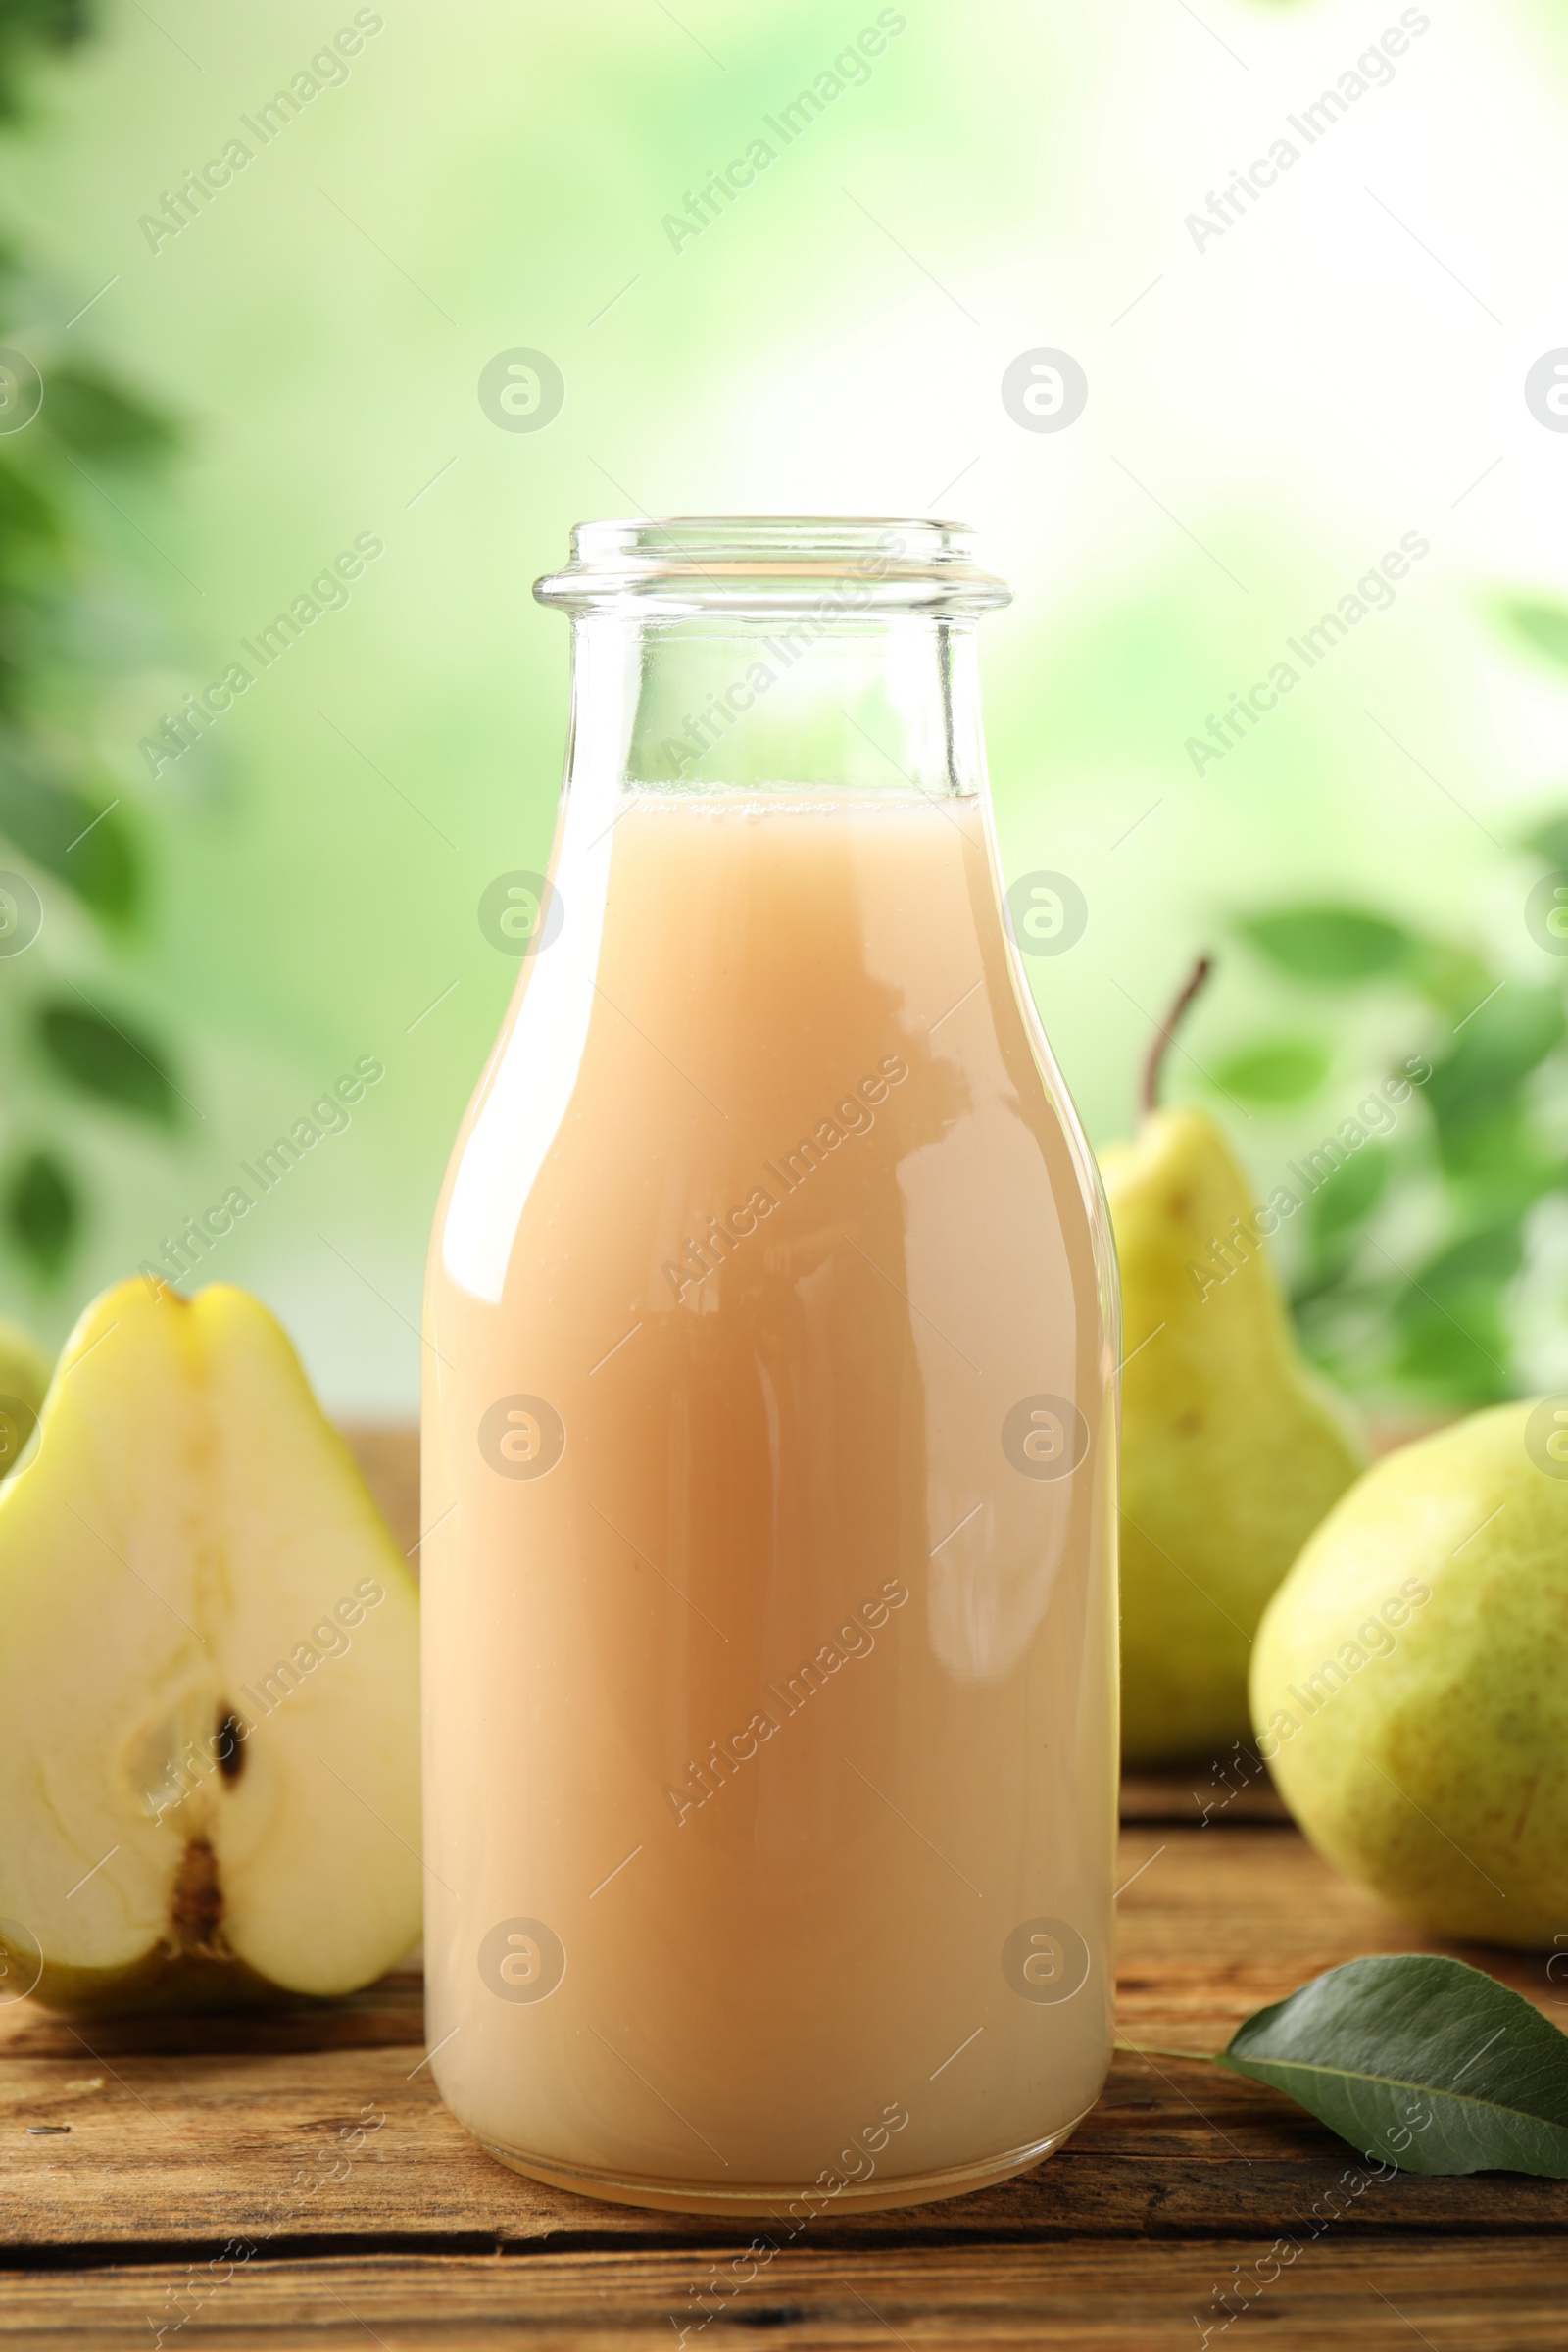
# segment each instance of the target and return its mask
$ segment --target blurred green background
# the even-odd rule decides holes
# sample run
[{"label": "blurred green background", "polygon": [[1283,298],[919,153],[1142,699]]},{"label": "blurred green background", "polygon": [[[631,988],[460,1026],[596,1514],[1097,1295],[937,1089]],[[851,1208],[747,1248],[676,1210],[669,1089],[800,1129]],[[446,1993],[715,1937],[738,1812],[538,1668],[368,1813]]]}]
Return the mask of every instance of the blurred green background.
[{"label": "blurred green background", "polygon": [[[0,964],[0,1306],[58,1338],[91,1293],[158,1250],[362,1056],[386,1072],[205,1260],[282,1315],[330,1406],[364,1416],[414,1410],[424,1237],[450,1142],[516,974],[474,919],[490,879],[546,858],[564,737],[567,631],[528,596],[582,515],[712,511],[936,514],[971,520],[1017,597],[983,639],[993,778],[1005,875],[1070,873],[1091,906],[1086,936],[1030,977],[1092,1137],[1126,1131],[1150,1029],[1200,947],[1221,963],[1173,1062],[1170,1092],[1215,1110],[1264,1193],[1408,1054],[1435,1065],[1392,1136],[1359,1148],[1279,1244],[1309,1346],[1368,1401],[1418,1409],[1568,1381],[1568,1114],[1559,945],[1529,894],[1568,859],[1568,615],[1560,608],[1567,437],[1526,406],[1526,371],[1568,338],[1554,238],[1568,169],[1568,46],[1560,8],[1410,9],[1389,73],[1355,74],[1396,5],[900,0],[884,49],[699,236],[664,222],[879,17],[878,8],[788,0],[596,0],[576,11],[476,0],[418,7],[107,0],[82,41],[67,0],[0,11],[0,64],[23,111],[0,126],[1,342],[42,375],[43,409],[26,422],[26,365],[0,379],[0,861],[38,891],[42,933]],[[177,760],[145,743],[363,534],[385,550]],[[1222,758],[1188,749],[1409,533],[1428,551]],[[1036,347],[1067,350],[1087,372],[1088,407],[1065,431],[1025,430],[1003,405],[1004,369]],[[548,353],[566,394],[546,430],[502,431],[479,406],[480,372],[514,346]],[[1189,224],[1283,135],[1298,159],[1212,234]],[[1367,84],[1310,141],[1287,124],[1346,75]],[[236,138],[253,152],[203,203],[180,188]]]}]

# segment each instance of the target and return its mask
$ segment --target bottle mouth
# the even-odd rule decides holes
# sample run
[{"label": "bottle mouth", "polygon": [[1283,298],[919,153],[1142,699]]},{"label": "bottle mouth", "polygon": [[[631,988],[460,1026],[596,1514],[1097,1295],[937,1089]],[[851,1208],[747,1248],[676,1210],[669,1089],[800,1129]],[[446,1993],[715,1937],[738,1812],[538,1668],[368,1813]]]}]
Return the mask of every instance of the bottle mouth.
[{"label": "bottle mouth", "polygon": [[975,562],[975,535],[967,526],[919,518],[786,516],[677,516],[582,522],[573,529],[567,567],[534,582],[537,601],[575,612],[634,608],[643,617],[678,618],[708,612],[769,614],[808,612],[845,618],[906,612],[971,617],[1008,603],[1011,590]]}]

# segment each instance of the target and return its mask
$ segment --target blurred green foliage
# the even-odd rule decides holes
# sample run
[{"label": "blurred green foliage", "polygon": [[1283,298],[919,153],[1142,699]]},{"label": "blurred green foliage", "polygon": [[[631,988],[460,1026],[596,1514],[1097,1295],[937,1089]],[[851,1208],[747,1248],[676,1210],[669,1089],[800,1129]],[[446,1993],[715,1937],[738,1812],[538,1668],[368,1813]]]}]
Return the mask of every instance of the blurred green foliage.
[{"label": "blurred green foliage", "polygon": [[66,49],[85,36],[89,23],[87,0],[5,0],[0,10],[0,122],[14,119],[21,109],[23,72],[30,51],[40,48]]},{"label": "blurred green foliage", "polygon": [[[1370,909],[1344,905],[1300,905],[1255,914],[1237,925],[1246,946],[1321,1011],[1326,1036],[1353,1031],[1356,1000],[1381,997],[1387,1026],[1423,1052],[1431,1070],[1386,1137],[1334,1117],[1324,1088],[1337,1058],[1326,1044],[1279,1033],[1235,1050],[1212,1071],[1220,1090],[1264,1107],[1323,1097],[1326,1140],[1343,1137],[1346,1155],[1309,1200],[1292,1302],[1308,1351],[1345,1386],[1370,1398],[1464,1408],[1496,1401],[1535,1385],[1520,1359],[1515,1290],[1530,1261],[1533,1228],[1543,1201],[1568,1194],[1568,967],[1542,952],[1535,976],[1463,940],[1428,935]],[[1504,619],[1535,652],[1568,671],[1568,609],[1519,598],[1503,607]],[[1516,848],[1534,875],[1568,874],[1568,807],[1538,823]]]},{"label": "blurred green foliage", "polygon": [[1313,1039],[1282,1037],[1239,1050],[1221,1060],[1214,1077],[1223,1091],[1242,1098],[1272,1104],[1298,1102],[1317,1091],[1328,1072],[1332,1057],[1328,1049]]},{"label": "blurred green foliage", "polygon": [[[57,883],[87,913],[110,949],[132,931],[144,908],[144,863],[135,817],[93,755],[89,718],[97,676],[90,635],[79,627],[79,608],[103,557],[83,501],[104,494],[99,475],[148,466],[173,447],[170,422],[107,372],[74,360],[44,366],[42,406],[0,437],[0,847],[37,879]],[[39,957],[6,964],[7,1058],[38,1084],[38,1111],[17,1104],[25,1088],[10,1087],[0,1200],[0,1228],[36,1277],[52,1282],[67,1267],[82,1225],[86,1191],[73,1152],[52,1129],[50,1095],[75,1098],[171,1128],[181,1109],[165,1048],[138,1023],[88,1003],[66,1001]],[[0,7],[0,124],[13,125],[23,111],[26,71],[39,50],[66,50],[87,33],[89,12],[81,0],[5,0]],[[28,258],[16,237],[0,233],[0,347],[24,313]],[[0,350],[7,400],[17,401],[19,374]]]}]

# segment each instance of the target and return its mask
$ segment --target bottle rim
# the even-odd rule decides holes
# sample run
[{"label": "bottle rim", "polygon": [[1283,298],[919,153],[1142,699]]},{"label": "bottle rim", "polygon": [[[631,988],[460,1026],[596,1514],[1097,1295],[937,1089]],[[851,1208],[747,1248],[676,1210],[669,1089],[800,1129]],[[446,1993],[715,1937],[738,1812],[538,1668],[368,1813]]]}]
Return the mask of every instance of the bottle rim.
[{"label": "bottle rim", "polygon": [[678,516],[585,521],[573,527],[567,566],[533,583],[537,601],[575,612],[633,608],[646,616],[683,617],[704,612],[819,611],[831,617],[879,616],[904,612],[962,619],[1010,602],[1008,585],[976,563],[976,534],[967,525],[924,518],[775,515],[771,516]]}]

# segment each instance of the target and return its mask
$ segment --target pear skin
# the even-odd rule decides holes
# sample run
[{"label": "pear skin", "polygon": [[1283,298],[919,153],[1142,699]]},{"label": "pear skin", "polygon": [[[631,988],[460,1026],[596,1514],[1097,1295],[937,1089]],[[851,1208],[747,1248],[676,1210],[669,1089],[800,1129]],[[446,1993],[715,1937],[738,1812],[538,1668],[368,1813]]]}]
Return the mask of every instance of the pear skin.
[{"label": "pear skin", "polygon": [[[1314,1527],[1360,1471],[1364,1458],[1340,1412],[1298,1354],[1280,1291],[1259,1244],[1247,1238],[1254,1206],[1246,1177],[1213,1121],[1194,1108],[1149,1112],[1134,1143],[1108,1151],[1101,1159],[1119,1261],[1123,1308],[1121,1576],[1123,1754],[1128,1763],[1153,1765],[1214,1756],[1250,1731],[1246,1680],[1251,1640],[1264,1604]],[[1233,1272],[1210,1254],[1216,1243],[1226,1246]]]},{"label": "pear skin", "polygon": [[215,2006],[344,1993],[380,1976],[418,1936],[420,1914],[416,1595],[411,1576],[281,1330],[255,1298],[220,1284],[189,1298],[139,1277],[108,1291],[86,1310],[67,1345],[26,1455],[0,1488],[0,1999],[30,1988],[55,2005],[96,2013],[171,2005]]},{"label": "pear skin", "polygon": [[1328,1514],[1265,1610],[1250,1668],[1252,1713],[1275,1780],[1304,1833],[1327,1857],[1403,1915],[1438,1935],[1532,1949],[1568,1937],[1568,1478],[1543,1466],[1543,1446],[1526,1444],[1536,1406],[1529,1402],[1496,1406],[1382,1458]]}]

